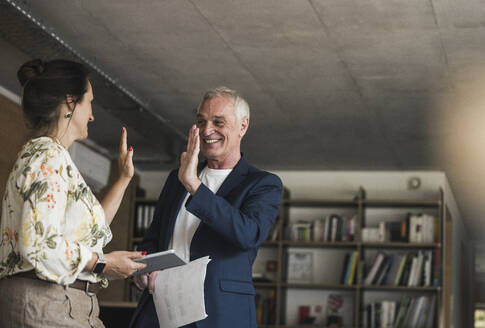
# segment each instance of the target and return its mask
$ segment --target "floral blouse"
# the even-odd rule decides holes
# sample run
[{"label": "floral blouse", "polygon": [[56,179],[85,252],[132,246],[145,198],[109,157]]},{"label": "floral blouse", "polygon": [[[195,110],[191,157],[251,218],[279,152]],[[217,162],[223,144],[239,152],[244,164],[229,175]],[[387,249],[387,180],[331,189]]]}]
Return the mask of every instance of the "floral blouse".
[{"label": "floral blouse", "polygon": [[102,249],[112,238],[111,231],[105,220],[104,212],[100,204],[86,184],[65,148],[48,137],[39,137],[28,142],[24,145],[9,176],[3,200],[0,224],[1,241],[0,246],[0,278],[20,272],[34,269],[39,278],[67,285],[78,279],[94,282],[101,282],[103,286],[107,286],[107,279],[89,272],[82,272],[94,252],[101,253]]}]

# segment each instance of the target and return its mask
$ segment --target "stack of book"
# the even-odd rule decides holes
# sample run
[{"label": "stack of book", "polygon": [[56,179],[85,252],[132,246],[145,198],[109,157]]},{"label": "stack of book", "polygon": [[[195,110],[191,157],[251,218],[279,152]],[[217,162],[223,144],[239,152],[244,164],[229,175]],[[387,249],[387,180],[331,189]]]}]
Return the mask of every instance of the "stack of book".
[{"label": "stack of book", "polygon": [[424,214],[418,215],[410,215],[409,220],[409,242],[418,242],[431,243],[438,239],[436,235],[438,232],[438,221],[436,217]]},{"label": "stack of book", "polygon": [[438,221],[436,217],[425,214],[409,214],[406,219],[399,221],[384,221],[380,222],[378,228],[370,227],[366,227],[362,229],[362,237],[363,241],[373,242],[377,241],[382,242],[403,242],[426,243],[431,243],[438,239],[436,235],[438,231]]},{"label": "stack of book", "polygon": [[377,252],[371,261],[364,283],[366,285],[410,286],[437,286],[439,281],[439,264],[435,253],[439,250],[435,250],[423,251],[421,250],[416,253],[398,254],[387,254],[383,252]]},{"label": "stack of book", "polygon": [[337,241],[350,242],[354,240],[355,233],[356,217],[354,216],[341,216],[333,214],[320,219],[315,220],[313,223],[313,241]]},{"label": "stack of book", "polygon": [[134,222],[135,223],[134,232],[135,237],[143,237],[146,231],[152,222],[155,210],[155,205],[151,204],[139,203],[136,207],[136,214]]},{"label": "stack of book", "polygon": [[356,279],[356,271],[357,263],[359,260],[358,252],[356,251],[352,251],[354,252],[347,253],[345,256],[344,263],[341,275],[340,283],[344,285],[353,285]]},{"label": "stack of book", "polygon": [[272,325],[276,323],[276,299],[274,290],[269,290],[267,296],[262,295],[264,294],[258,293],[255,295],[256,309],[257,325]]},{"label": "stack of book", "polygon": [[313,223],[309,221],[299,221],[290,225],[290,240],[301,241],[311,241],[312,239],[312,233]]},{"label": "stack of book", "polygon": [[341,216],[334,214],[312,221],[307,221],[301,220],[289,225],[288,236],[290,240],[303,241],[342,241],[349,242],[354,240],[355,233],[356,217],[345,216]]},{"label": "stack of book", "polygon": [[416,327],[429,328],[433,328],[435,314],[436,300],[435,296],[420,296],[412,298],[406,297],[399,302],[395,301],[387,301],[385,300],[365,305],[362,316],[363,328],[412,328]]},{"label": "stack of book", "polygon": [[379,232],[379,228],[368,227],[364,227],[363,229],[362,227],[362,241],[365,242],[376,242],[380,241]]}]

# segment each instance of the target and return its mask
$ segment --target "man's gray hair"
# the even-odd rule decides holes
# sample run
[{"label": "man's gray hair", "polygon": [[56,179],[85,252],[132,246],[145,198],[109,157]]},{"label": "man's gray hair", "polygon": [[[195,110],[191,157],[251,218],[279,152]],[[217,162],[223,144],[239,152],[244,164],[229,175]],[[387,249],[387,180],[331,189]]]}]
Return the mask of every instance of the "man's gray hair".
[{"label": "man's gray hair", "polygon": [[229,97],[232,99],[236,115],[238,122],[247,117],[249,121],[250,111],[249,106],[245,99],[242,98],[240,94],[236,91],[231,89],[224,86],[220,86],[206,91],[197,109],[197,114],[204,103],[204,102],[210,99],[217,97]]}]

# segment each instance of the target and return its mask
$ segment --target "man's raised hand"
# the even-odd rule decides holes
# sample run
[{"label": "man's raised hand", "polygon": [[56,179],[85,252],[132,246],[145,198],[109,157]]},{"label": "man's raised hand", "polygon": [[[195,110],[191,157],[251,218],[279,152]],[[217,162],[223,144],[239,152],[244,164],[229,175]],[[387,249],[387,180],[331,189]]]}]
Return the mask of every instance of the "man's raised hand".
[{"label": "man's raised hand", "polygon": [[180,167],[178,173],[178,177],[180,181],[184,186],[189,193],[193,195],[197,190],[201,183],[201,182],[197,175],[198,157],[200,151],[200,147],[199,130],[194,124],[189,131],[187,147],[187,151],[182,153],[180,161]]}]

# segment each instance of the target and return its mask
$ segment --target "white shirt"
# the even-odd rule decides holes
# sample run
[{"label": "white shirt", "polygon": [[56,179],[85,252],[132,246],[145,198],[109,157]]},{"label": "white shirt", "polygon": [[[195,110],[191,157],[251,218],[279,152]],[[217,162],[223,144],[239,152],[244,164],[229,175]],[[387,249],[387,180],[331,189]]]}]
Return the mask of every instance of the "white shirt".
[{"label": "white shirt", "polygon": [[[179,255],[187,261],[190,261],[190,245],[193,237],[200,223],[200,219],[186,210],[185,206],[190,194],[189,192],[185,198],[176,219],[173,235],[168,248],[174,249],[178,255]],[[206,166],[201,172],[199,178],[206,187],[208,187],[215,195],[226,178],[233,169],[212,169]]]}]

